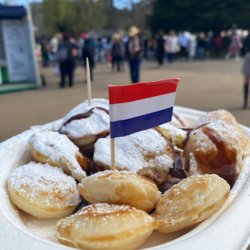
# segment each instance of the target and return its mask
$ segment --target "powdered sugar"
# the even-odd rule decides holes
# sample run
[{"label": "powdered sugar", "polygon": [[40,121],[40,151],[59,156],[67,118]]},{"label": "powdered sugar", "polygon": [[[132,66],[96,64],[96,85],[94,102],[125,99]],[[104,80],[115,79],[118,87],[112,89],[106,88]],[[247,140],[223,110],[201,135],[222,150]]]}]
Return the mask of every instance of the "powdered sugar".
[{"label": "powdered sugar", "polygon": [[196,129],[191,133],[190,138],[191,140],[194,139],[196,143],[200,150],[204,151],[215,150],[216,148],[213,142],[208,138],[207,134],[203,132],[203,128],[206,127],[214,131],[215,131],[216,134],[222,138],[225,138],[226,141],[232,145],[238,142],[234,127],[228,124],[227,124],[223,121],[214,121],[207,124],[200,128]]},{"label": "powdered sugar", "polygon": [[86,176],[85,172],[81,168],[81,167],[77,161],[76,157],[79,152],[78,147],[73,144],[66,136],[58,133],[59,132],[47,131],[38,132],[33,134],[29,139],[29,141],[33,148],[47,157],[51,160],[57,162],[59,166],[63,165],[67,166],[67,169],[71,172],[72,176],[79,180],[80,180]]},{"label": "powdered sugar", "polygon": [[61,132],[69,135],[73,137],[80,137],[91,134],[98,134],[104,131],[110,130],[109,129],[109,115],[103,110],[101,110],[94,107],[100,107],[109,110],[109,105],[107,100],[105,99],[92,99],[92,104],[90,107],[87,100],[77,106],[68,113],[64,118],[64,122],[65,122],[70,118],[75,115],[84,113],[88,111],[93,108],[93,113],[87,118],[80,119],[78,120],[74,120],[62,127]]},{"label": "powdered sugar", "polygon": [[[151,237],[140,249],[151,247],[159,248],[165,248],[170,247],[167,242],[174,240],[174,244],[170,243],[173,247],[180,248],[185,245],[187,249],[192,248],[195,242],[197,247],[201,248],[205,246],[209,246],[209,243],[214,242],[213,247],[220,249],[238,248],[247,241],[246,233],[249,228],[249,209],[250,186],[248,181],[250,160],[248,159],[244,164],[243,172],[248,171],[243,175],[241,174],[231,192],[230,200],[227,204],[228,209],[218,217],[213,217],[200,225],[186,235],[178,239],[181,235],[187,233],[185,232],[178,234],[164,234],[154,233]],[[48,225],[43,225],[45,220],[37,220],[35,227],[28,216],[29,224],[24,223],[19,214],[11,205],[5,189],[6,179],[10,172],[16,167],[29,162],[31,157],[29,151],[27,139],[33,132],[29,130],[12,138],[7,141],[0,144],[1,167],[0,170],[0,192],[1,196],[0,209],[0,236],[2,249],[15,249],[20,245],[24,249],[43,249],[52,250],[66,248],[56,243],[54,239],[55,229],[51,230],[51,235],[48,236],[49,232],[47,234]],[[182,108],[178,108],[181,115],[187,117],[189,122],[193,122],[203,113],[196,111]],[[43,227],[44,238],[48,239],[42,240],[38,231]],[[49,218],[50,224],[49,230],[56,224],[55,220]],[[239,221],[245,225],[238,228],[240,230],[235,230],[235,226]],[[234,203],[230,204],[233,199]]]},{"label": "powdered sugar", "polygon": [[210,122],[207,126],[212,129],[218,134],[221,136],[226,136],[230,135],[231,138],[235,140],[237,140],[236,128],[233,126],[229,124],[227,124],[223,121],[218,121],[214,122]]},{"label": "powdered sugar", "polygon": [[[153,129],[143,131],[124,137],[116,138],[115,143],[115,150],[116,154],[115,158],[116,162],[116,166],[120,169],[126,169],[130,170],[134,172],[138,172],[142,168],[158,164],[167,168],[169,168],[171,164],[171,159],[166,153],[167,142],[157,131]],[[99,139],[95,145],[94,161],[101,163],[109,167],[111,162],[110,145],[110,137]]]},{"label": "powdered sugar", "polygon": [[65,121],[69,119],[71,117],[75,115],[83,113],[94,107],[101,107],[105,109],[109,110],[109,105],[108,100],[104,99],[92,99],[91,102],[91,106],[89,106],[88,100],[86,100],[75,107],[65,115],[64,120]]},{"label": "powdered sugar", "polygon": [[94,217],[98,217],[99,220],[103,220],[104,221],[109,218],[114,216],[119,217],[120,215],[119,211],[120,212],[131,212],[136,210],[135,208],[127,205],[117,205],[105,203],[97,203],[82,208],[81,210],[67,218],[63,219],[59,222],[61,228],[63,228],[68,227],[71,222],[72,224],[72,219],[77,218],[81,216],[79,220],[75,222],[74,223],[74,227],[77,228],[84,225],[84,223],[86,223]]},{"label": "powdered sugar", "polygon": [[105,111],[98,109],[93,109],[93,113],[87,118],[76,120],[74,120],[62,127],[61,132],[67,134],[71,137],[76,138],[88,135],[98,134],[104,131],[110,130],[109,129],[109,116]]},{"label": "powdered sugar", "polygon": [[201,129],[197,129],[191,133],[190,138],[191,141],[194,140],[196,144],[199,149],[200,150],[204,152],[205,151],[209,151],[217,148],[215,146],[208,138],[207,135],[205,135]]},{"label": "powdered sugar", "polygon": [[[42,196],[43,202],[47,207],[54,206],[60,206],[57,202],[61,202],[63,196],[66,202],[66,205],[70,205],[74,206],[79,203],[79,195],[76,184],[75,180],[71,177],[63,173],[62,169],[49,166],[48,164],[41,164],[32,162],[16,169],[11,173],[8,179],[8,186],[11,190],[15,190],[25,197],[27,197],[33,203],[37,203],[38,199]],[[46,192],[46,196],[41,194]]]},{"label": "powdered sugar", "polygon": [[187,134],[187,132],[170,124],[168,123],[166,123],[159,126],[159,127],[164,129],[168,131],[172,137],[174,142],[175,141],[176,141],[178,137],[182,137],[185,138]]}]

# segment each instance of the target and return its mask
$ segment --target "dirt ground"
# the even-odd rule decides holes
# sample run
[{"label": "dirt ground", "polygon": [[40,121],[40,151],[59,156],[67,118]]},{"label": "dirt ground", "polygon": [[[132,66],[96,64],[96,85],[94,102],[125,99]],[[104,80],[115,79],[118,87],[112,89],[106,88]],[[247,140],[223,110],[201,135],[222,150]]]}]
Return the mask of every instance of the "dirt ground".
[{"label": "dirt ground", "polygon": [[[181,79],[177,93],[176,105],[207,111],[223,108],[232,112],[240,123],[250,127],[250,109],[246,110],[241,110],[242,102],[242,77],[240,72],[241,62],[233,61],[210,61],[200,62],[177,62],[171,65],[167,64],[160,68],[153,62],[143,62],[141,76],[141,81],[153,81],[168,78],[177,77]],[[47,83],[46,87],[35,90],[21,92],[11,93],[0,95],[0,142],[27,129],[32,125],[44,124],[62,117],[71,109],[82,101],[87,98],[87,93],[86,84],[84,84],[84,71],[80,65],[76,70],[75,84],[73,88],[58,89],[58,84],[59,80],[58,76],[54,75],[51,68],[41,69],[41,73],[46,77]],[[92,94],[94,98],[102,97],[107,98],[107,88],[108,84],[128,84],[129,80],[128,69],[121,73],[111,73],[110,69],[105,64],[97,65],[95,72],[95,78],[92,84]]]}]

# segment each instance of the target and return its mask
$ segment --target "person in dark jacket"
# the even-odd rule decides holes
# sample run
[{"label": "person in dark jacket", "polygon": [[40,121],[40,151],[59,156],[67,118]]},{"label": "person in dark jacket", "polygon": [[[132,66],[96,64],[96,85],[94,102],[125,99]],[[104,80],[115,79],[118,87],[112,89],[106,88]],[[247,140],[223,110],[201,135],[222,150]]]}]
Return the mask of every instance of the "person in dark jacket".
[{"label": "person in dark jacket", "polygon": [[117,70],[117,72],[120,72],[121,70],[121,65],[123,56],[123,52],[124,52],[123,46],[120,35],[118,34],[114,34],[113,39],[113,43],[111,48],[112,66],[112,71],[114,71],[116,66]]},{"label": "person in dark jacket", "polygon": [[143,49],[142,42],[140,37],[139,30],[137,27],[133,26],[129,29],[129,38],[126,45],[126,53],[129,64],[130,74],[131,79],[132,83],[136,83],[139,82],[140,76],[140,70],[141,56]]},{"label": "person in dark jacket", "polygon": [[73,78],[74,78],[75,60],[77,56],[77,50],[76,45],[75,45],[70,42],[70,37],[68,33],[64,33],[66,34],[63,34],[63,40],[59,45],[58,51],[56,55],[56,58],[59,62],[60,73],[61,79],[60,84],[60,88],[64,88],[65,86],[65,80],[66,76],[68,76],[69,82],[69,87],[73,87],[74,83]]},{"label": "person in dark jacket", "polygon": [[164,33],[161,31],[160,31],[157,37],[157,42],[156,55],[159,67],[161,67],[163,65],[165,54],[165,41],[163,35],[164,37]]},{"label": "person in dark jacket", "polygon": [[90,70],[90,78],[92,82],[94,79],[94,74],[95,58],[95,44],[94,40],[90,37],[88,33],[85,33],[84,38],[84,44],[82,50],[82,58],[84,67],[86,73],[86,59],[88,58]]},{"label": "person in dark jacket", "polygon": [[250,32],[246,38],[245,38],[243,42],[243,46],[242,50],[244,57],[244,59],[242,67],[242,72],[244,77],[243,88],[243,109],[247,109],[248,101],[249,90],[250,78]]}]

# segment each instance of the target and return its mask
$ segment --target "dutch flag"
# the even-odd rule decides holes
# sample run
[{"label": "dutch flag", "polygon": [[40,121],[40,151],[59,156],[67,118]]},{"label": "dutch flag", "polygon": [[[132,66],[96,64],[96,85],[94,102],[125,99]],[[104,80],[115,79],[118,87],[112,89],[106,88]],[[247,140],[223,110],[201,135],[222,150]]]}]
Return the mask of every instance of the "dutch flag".
[{"label": "dutch flag", "polygon": [[171,121],[177,86],[179,79],[169,79],[155,82],[141,83],[123,86],[116,86],[110,85],[109,88],[110,121],[110,137],[113,138],[125,136],[137,132],[151,128],[167,122]]}]

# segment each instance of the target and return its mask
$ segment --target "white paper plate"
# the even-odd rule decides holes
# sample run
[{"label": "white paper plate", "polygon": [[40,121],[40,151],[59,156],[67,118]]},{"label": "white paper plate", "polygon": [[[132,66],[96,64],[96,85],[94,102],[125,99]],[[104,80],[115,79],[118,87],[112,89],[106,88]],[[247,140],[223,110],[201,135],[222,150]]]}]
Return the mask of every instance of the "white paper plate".
[{"label": "white paper plate", "polygon": [[[250,182],[249,178],[250,174],[250,158],[246,158],[244,162],[244,168],[232,190],[228,200],[221,210],[208,219],[191,230],[185,232],[172,234],[162,234],[154,232],[140,249],[161,250],[167,249],[172,250],[188,250],[193,249],[212,250],[233,250],[246,249],[250,241]],[[34,130],[40,130],[47,129],[58,126],[61,120],[42,126],[36,126],[27,131],[12,138],[0,144],[0,240],[1,244],[0,249],[7,250],[15,250],[20,249],[29,250],[48,250],[73,249],[56,242],[54,234],[54,229],[57,219],[51,219],[45,220],[37,219],[22,212],[14,207],[9,200],[6,190],[6,180],[10,172],[15,168],[28,162],[31,158],[28,148],[27,140]],[[203,114],[203,112],[185,108],[177,107],[175,111],[191,121]],[[250,135],[250,130],[247,131]]]}]

